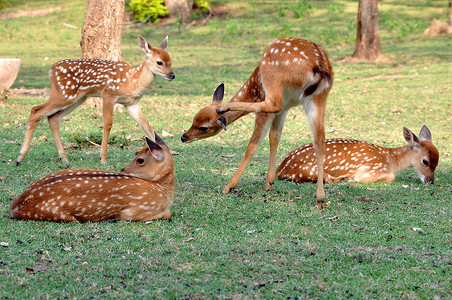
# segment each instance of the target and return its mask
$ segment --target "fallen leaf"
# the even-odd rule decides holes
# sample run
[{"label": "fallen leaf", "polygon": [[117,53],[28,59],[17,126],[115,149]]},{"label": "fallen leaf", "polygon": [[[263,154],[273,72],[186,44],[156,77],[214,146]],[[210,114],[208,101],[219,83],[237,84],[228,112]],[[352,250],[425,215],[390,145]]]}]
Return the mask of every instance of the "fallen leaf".
[{"label": "fallen leaf", "polygon": [[230,158],[235,157],[235,154],[227,154],[225,155],[220,155],[220,157],[226,158]]},{"label": "fallen leaf", "polygon": [[0,242],[0,246],[5,247],[9,247],[9,243],[7,242]]},{"label": "fallen leaf", "polygon": [[319,286],[320,289],[324,290],[324,291],[328,289],[328,283],[324,282],[322,282]]},{"label": "fallen leaf", "polygon": [[172,137],[175,135],[173,134],[172,134],[164,130],[162,130],[162,134],[161,132],[162,137]]},{"label": "fallen leaf", "polygon": [[44,264],[39,264],[33,267],[34,268],[28,268],[27,266],[26,271],[30,273],[34,273],[46,270],[48,266],[48,263]]}]

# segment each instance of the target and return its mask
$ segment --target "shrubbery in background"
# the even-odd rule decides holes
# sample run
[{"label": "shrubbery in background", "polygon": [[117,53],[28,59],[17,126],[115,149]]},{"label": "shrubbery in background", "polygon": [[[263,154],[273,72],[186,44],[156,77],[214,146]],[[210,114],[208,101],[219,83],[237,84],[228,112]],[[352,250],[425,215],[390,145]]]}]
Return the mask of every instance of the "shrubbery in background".
[{"label": "shrubbery in background", "polygon": [[168,8],[164,4],[164,0],[131,0],[129,4],[132,10],[134,20],[137,20],[153,22],[159,22],[160,18],[169,15]]}]

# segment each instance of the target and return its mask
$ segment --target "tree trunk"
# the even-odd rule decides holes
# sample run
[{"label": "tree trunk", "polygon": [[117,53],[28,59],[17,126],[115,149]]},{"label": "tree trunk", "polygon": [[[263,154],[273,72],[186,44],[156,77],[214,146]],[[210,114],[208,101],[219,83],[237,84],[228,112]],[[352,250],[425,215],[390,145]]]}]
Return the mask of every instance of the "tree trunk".
[{"label": "tree trunk", "polygon": [[[95,58],[109,60],[121,60],[121,44],[122,32],[124,21],[124,16],[125,0],[88,0],[87,7],[85,13],[85,20],[82,29],[82,39],[80,43],[82,54],[82,58]],[[90,98],[87,103],[92,106],[101,108],[101,103],[100,99]]]},{"label": "tree trunk", "polygon": [[452,26],[452,0],[449,0],[449,26]]},{"label": "tree trunk", "polygon": [[190,21],[190,17],[193,9],[193,0],[165,0],[164,2],[170,12],[170,16],[172,17],[176,17],[180,18],[181,22],[181,23],[186,24]]},{"label": "tree trunk", "polygon": [[368,61],[376,61],[381,54],[380,38],[379,33],[378,10],[378,0],[359,0],[357,27],[357,38],[355,46],[355,50],[353,57],[359,58]]}]

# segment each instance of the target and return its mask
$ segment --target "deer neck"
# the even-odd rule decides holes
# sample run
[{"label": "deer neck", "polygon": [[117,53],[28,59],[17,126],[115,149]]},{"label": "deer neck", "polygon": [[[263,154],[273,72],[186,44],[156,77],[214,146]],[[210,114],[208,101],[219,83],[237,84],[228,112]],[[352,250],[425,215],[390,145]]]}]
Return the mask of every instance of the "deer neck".
[{"label": "deer neck", "polygon": [[145,89],[151,85],[155,78],[155,76],[151,71],[147,65],[145,61],[142,64],[135,68],[134,67],[135,71],[132,75],[131,73],[131,78],[133,85],[135,89],[138,94],[143,94]]},{"label": "deer neck", "polygon": [[392,171],[395,173],[398,173],[412,167],[411,159],[411,155],[413,152],[413,148],[409,145],[408,145],[400,147],[386,149],[389,151],[390,155]]},{"label": "deer neck", "polygon": [[167,172],[165,172],[162,176],[155,178],[152,180],[152,184],[155,185],[158,190],[159,191],[170,201],[173,199],[175,182],[175,177],[174,170]]},{"label": "deer neck", "polygon": [[[262,84],[260,73],[260,67],[258,66],[250,77],[236,93],[229,102],[260,102],[265,101],[265,91]],[[229,111],[224,114],[229,124],[246,115],[250,112],[238,111]]]}]

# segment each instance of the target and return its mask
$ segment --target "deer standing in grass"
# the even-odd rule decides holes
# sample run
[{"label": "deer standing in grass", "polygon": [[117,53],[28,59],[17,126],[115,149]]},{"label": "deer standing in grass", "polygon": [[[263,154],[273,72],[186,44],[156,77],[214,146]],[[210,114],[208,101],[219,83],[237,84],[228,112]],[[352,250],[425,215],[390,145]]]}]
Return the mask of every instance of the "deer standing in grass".
[{"label": "deer standing in grass", "polygon": [[[281,38],[274,41],[267,47],[259,64],[251,76],[229,102],[222,104],[224,89],[223,83],[215,91],[212,104],[202,109],[194,118],[191,128],[181,136],[181,140],[186,143],[216,135],[227,126],[243,116],[252,112],[256,113],[254,130],[245,153],[244,158],[235,174],[223,190],[224,194],[236,187],[243,172],[265,136],[269,129],[270,153],[269,166],[265,189],[272,189],[275,177],[277,150],[287,112],[290,108],[301,105],[304,107],[314,139],[318,171],[318,177],[323,179],[323,162],[325,155],[325,143],[324,120],[326,101],[333,82],[333,71],[326,52],[320,45],[303,39]],[[323,210],[325,194],[323,187],[323,180],[319,180],[317,188],[317,206]]]},{"label": "deer standing in grass", "polygon": [[[434,183],[434,172],[439,160],[439,154],[437,149],[432,143],[430,130],[424,125],[421,129],[418,137],[407,128],[403,126],[403,134],[408,145],[396,148],[387,148],[356,140],[340,139],[332,139],[326,140],[326,158],[324,164],[324,175],[323,180],[327,183],[335,183],[341,181],[374,182],[394,182],[396,174],[411,167],[413,167],[423,183]],[[277,169],[278,179],[299,182],[314,182],[318,181],[314,149],[312,143],[303,145],[289,153]]]},{"label": "deer standing in grass", "polygon": [[157,219],[168,219],[172,216],[169,207],[173,200],[175,179],[173,158],[168,148],[161,138],[155,134],[155,142],[146,137],[147,146],[142,148],[132,162],[123,168],[121,172],[112,172],[84,169],[69,169],[48,175],[36,181],[27,188],[22,195],[13,201],[11,205],[11,217],[18,219],[31,220],[62,221],[66,222],[77,221],[95,221],[116,220],[145,221]]},{"label": "deer standing in grass", "polygon": [[58,62],[51,67],[50,74],[51,91],[48,101],[32,108],[23,144],[16,162],[16,166],[20,164],[28,153],[33,133],[37,124],[42,118],[47,117],[60,159],[65,163],[69,163],[62,144],[59,129],[59,123],[60,119],[71,112],[83,103],[90,96],[101,96],[103,101],[103,135],[101,149],[101,162],[106,164],[108,140],[113,121],[113,112],[114,104],[118,103],[124,105],[128,112],[143,129],[148,137],[154,140],[154,136],[149,123],[141,111],[140,100],[146,89],[154,80],[156,74],[168,80],[173,80],[175,76],[171,68],[171,59],[166,50],[168,43],[168,36],[164,39],[159,48],[153,48],[143,37],[139,36],[139,45],[146,55],[146,59],[139,67],[132,67],[127,62],[93,59],[69,59]]}]

